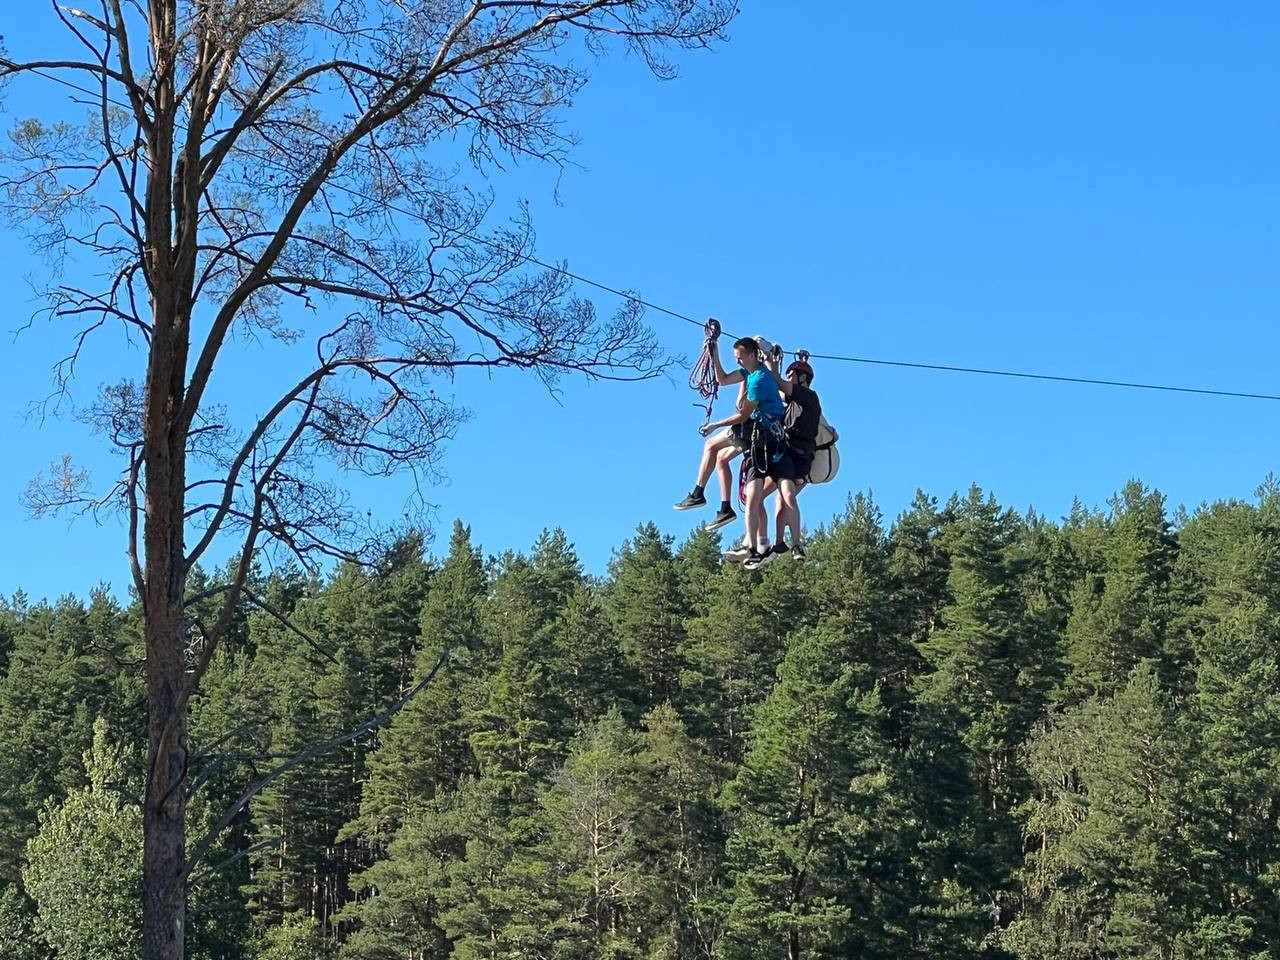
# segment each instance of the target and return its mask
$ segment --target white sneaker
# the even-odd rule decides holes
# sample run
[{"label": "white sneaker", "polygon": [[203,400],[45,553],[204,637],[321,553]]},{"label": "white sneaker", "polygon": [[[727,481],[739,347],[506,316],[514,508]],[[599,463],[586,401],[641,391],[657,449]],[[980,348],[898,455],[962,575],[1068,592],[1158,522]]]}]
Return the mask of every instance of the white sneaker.
[{"label": "white sneaker", "polygon": [[742,545],[738,545],[723,553],[723,560],[730,562],[744,562],[753,552],[749,546]]}]

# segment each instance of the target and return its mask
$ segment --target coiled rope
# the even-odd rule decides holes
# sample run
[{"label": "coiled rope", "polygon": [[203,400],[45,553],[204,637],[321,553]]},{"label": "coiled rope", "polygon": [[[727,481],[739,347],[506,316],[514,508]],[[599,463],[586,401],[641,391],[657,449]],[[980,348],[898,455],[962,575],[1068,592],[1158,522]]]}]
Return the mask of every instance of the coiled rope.
[{"label": "coiled rope", "polygon": [[713,318],[708,320],[704,326],[704,344],[702,353],[692,370],[689,380],[689,386],[696,390],[705,403],[694,403],[694,405],[705,410],[705,422],[710,422],[715,401],[718,396],[719,385],[717,380],[713,354],[715,343],[721,332],[721,327],[718,321]]}]

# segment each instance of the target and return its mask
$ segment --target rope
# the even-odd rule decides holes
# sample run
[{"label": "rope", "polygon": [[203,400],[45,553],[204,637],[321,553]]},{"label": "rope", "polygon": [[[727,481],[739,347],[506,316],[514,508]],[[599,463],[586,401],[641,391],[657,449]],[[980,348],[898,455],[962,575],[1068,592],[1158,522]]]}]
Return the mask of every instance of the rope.
[{"label": "rope", "polygon": [[719,387],[714,364],[715,343],[721,331],[720,323],[713,318],[708,320],[704,326],[704,343],[701,355],[691,371],[688,385],[693,389],[707,402],[692,404],[705,410],[705,422],[710,422],[715,401],[718,396]]}]

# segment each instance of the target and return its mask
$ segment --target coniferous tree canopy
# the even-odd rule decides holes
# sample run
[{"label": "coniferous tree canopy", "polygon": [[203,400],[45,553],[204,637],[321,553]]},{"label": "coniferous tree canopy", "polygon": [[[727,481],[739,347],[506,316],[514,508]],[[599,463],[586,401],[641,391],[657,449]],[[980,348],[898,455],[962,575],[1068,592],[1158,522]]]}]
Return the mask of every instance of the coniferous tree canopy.
[{"label": "coniferous tree canopy", "polygon": [[[1060,522],[1007,509],[977,487],[943,502],[922,494],[890,525],[864,496],[814,534],[808,563],[778,562],[753,575],[720,560],[718,539],[701,531],[678,545],[647,524],[619,548],[605,577],[590,576],[562,530],[545,531],[527,552],[488,557],[460,522],[436,556],[422,536],[406,536],[371,566],[339,565],[323,580],[286,567],[250,580],[258,603],[241,611],[191,708],[191,835],[202,835],[265,769],[367,722],[436,670],[433,681],[387,723],[286,770],[225,826],[192,885],[187,951],[197,958],[720,960],[757,957],[1006,960],[1257,960],[1280,957],[1280,489],[1172,515],[1158,492],[1130,482],[1103,512],[1077,506]],[[34,960],[125,955],[136,949],[141,731],[138,611],[104,591],[38,604],[17,592],[0,607],[0,956]],[[215,587],[224,573],[193,571],[193,579]]]}]

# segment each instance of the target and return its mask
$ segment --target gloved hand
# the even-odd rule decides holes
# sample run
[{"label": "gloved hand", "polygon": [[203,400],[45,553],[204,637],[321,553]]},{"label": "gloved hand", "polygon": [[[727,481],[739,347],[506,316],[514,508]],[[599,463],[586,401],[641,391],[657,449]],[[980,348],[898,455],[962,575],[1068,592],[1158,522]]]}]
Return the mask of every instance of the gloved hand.
[{"label": "gloved hand", "polygon": [[698,431],[702,437],[707,437],[715,429],[710,421],[709,421],[699,426]]}]

